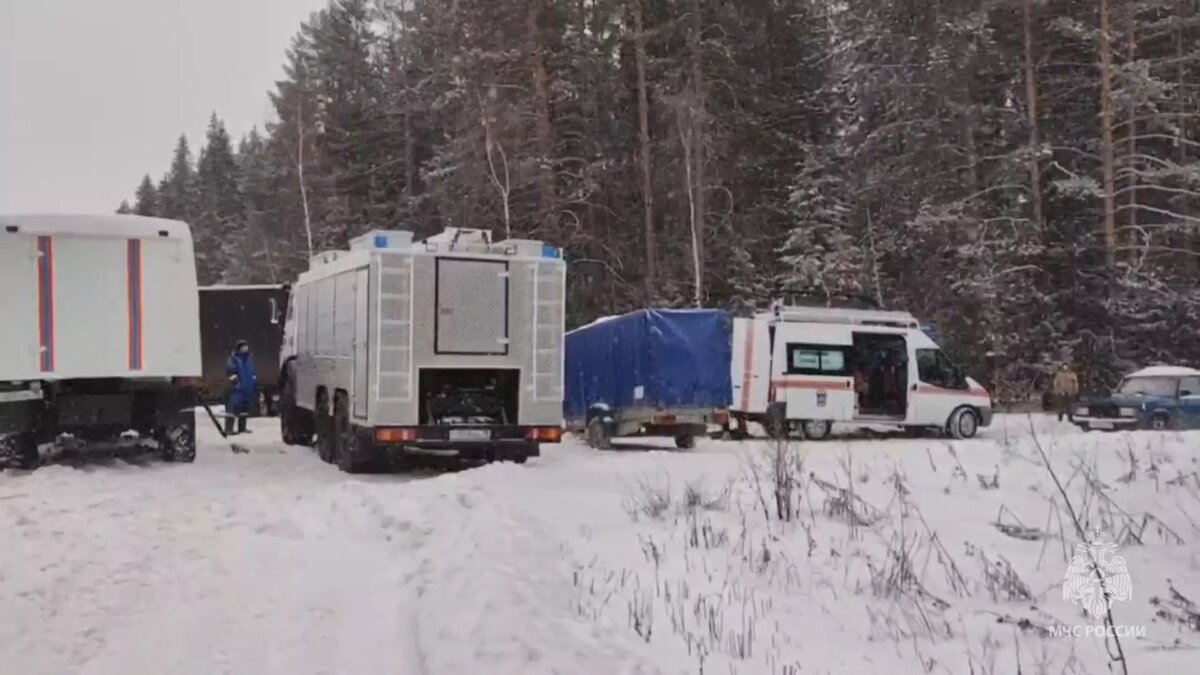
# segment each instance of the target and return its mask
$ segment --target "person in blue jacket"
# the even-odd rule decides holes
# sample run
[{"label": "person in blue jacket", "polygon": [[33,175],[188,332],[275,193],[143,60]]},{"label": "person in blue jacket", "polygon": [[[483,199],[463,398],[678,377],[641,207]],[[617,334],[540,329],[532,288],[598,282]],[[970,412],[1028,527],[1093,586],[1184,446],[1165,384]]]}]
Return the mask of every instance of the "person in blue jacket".
[{"label": "person in blue jacket", "polygon": [[228,435],[234,435],[234,416],[237,420],[237,433],[246,433],[249,412],[256,399],[257,386],[254,363],[250,351],[249,344],[244,340],[239,340],[227,362],[226,369],[231,385],[226,407],[225,429]]}]

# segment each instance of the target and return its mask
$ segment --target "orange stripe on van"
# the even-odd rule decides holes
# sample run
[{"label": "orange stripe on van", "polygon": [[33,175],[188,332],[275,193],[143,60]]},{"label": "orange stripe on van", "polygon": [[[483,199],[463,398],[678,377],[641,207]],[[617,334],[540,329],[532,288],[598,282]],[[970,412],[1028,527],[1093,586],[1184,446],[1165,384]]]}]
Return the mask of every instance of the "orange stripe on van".
[{"label": "orange stripe on van", "polygon": [[947,389],[927,384],[920,384],[917,393],[923,394],[940,395],[952,395],[974,397],[991,398],[986,390],[982,389],[972,389],[967,391]]},{"label": "orange stripe on van", "polygon": [[788,379],[777,379],[771,383],[778,389],[821,390],[835,389],[842,387],[848,389],[852,388],[852,380],[847,379],[829,380],[819,380],[809,379],[792,378]]}]

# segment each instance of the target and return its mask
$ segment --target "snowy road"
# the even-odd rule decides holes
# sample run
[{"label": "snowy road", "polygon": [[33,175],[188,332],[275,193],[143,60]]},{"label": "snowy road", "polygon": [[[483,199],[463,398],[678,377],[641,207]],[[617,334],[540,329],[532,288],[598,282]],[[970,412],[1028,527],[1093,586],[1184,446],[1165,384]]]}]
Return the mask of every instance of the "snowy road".
[{"label": "snowy road", "polygon": [[[766,443],[702,443],[695,452],[594,452],[573,444],[554,447],[526,466],[498,465],[449,475],[350,477],[318,461],[312,451],[279,445],[270,423],[256,426],[246,454],[235,454],[205,425],[195,465],[47,467],[30,474],[0,473],[0,517],[6,542],[0,553],[0,657],[4,672],[28,674],[391,673],[663,673],[707,672],[778,673],[963,672],[992,655],[995,673],[1013,672],[1023,653],[1025,672],[1101,672],[1103,643],[1091,638],[1048,640],[994,624],[999,614],[1081,620],[1061,598],[1064,542],[1018,542],[990,526],[1001,506],[1035,527],[1044,527],[1054,487],[1032,462],[1027,422],[1003,418],[987,439],[950,444],[943,441],[838,441],[806,445],[803,475],[811,475],[799,525],[766,521],[748,468]],[[1200,597],[1200,479],[1192,486],[1200,435],[1082,434],[1039,417],[1036,426],[1067,472],[1073,458],[1086,457],[1135,520],[1150,512],[1184,541],[1144,531],[1144,546],[1124,551],[1135,582],[1135,600],[1114,606],[1128,622],[1153,622],[1149,597],[1166,593],[1168,577]],[[949,628],[913,627],[911,607],[872,586],[897,530],[913,526],[908,513],[920,513],[925,529],[937,532],[962,581],[945,584],[941,567],[926,560],[917,588],[950,601],[936,613]],[[1142,643],[1129,642],[1130,660],[1147,672],[1200,671],[1200,652],[1161,646],[1200,644],[1195,634],[1158,623]],[[852,527],[837,521],[817,485],[840,482],[880,512],[876,523]],[[975,559],[995,560],[1002,554],[1029,588],[1033,600],[1001,590]],[[687,482],[714,496],[729,484],[731,498],[701,509],[682,509]],[[645,485],[661,486],[663,513],[648,516]],[[1126,454],[1139,458],[1133,479],[1116,482],[1131,466]],[[932,541],[914,539],[913,558]]]}]

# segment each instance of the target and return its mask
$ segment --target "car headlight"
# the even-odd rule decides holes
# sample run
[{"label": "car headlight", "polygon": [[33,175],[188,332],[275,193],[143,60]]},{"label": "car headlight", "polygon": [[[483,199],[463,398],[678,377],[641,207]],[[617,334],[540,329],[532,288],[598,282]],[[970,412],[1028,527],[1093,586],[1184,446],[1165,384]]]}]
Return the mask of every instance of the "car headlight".
[{"label": "car headlight", "polygon": [[1129,407],[1123,407],[1119,409],[1119,415],[1123,417],[1136,417],[1139,411],[1137,408]]}]

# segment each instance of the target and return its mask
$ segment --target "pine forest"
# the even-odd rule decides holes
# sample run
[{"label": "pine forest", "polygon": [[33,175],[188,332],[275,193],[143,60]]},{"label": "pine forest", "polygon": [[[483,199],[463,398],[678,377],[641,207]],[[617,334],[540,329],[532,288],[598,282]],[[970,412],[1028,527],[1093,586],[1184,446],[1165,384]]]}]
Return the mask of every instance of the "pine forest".
[{"label": "pine forest", "polygon": [[192,224],[201,284],[285,283],[306,268],[309,256],[372,229],[408,229],[421,238],[451,227],[490,228],[497,237],[539,238],[567,251],[569,327],[641,307],[761,308],[784,291],[799,289],[833,298],[856,296],[934,323],[947,350],[1002,401],[1038,396],[1054,364],[1070,359],[1094,388],[1133,368],[1158,362],[1200,364],[1200,0],[334,0],[301,26],[283,60],[285,74],[270,93],[275,116],[237,140],[213,112],[204,141],[180,137],[120,211],[182,219]]}]

